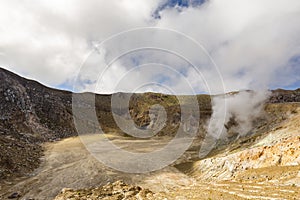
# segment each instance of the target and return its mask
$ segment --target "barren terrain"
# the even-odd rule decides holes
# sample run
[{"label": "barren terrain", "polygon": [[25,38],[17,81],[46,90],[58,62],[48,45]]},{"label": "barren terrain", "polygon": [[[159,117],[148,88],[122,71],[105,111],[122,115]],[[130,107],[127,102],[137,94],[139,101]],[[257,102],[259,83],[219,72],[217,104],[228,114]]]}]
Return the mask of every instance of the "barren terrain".
[{"label": "barren terrain", "polygon": [[[42,164],[31,177],[10,185],[10,189],[1,192],[2,199],[16,192],[24,199],[53,199],[64,188],[71,188],[75,190],[66,190],[56,199],[76,199],[77,190],[84,188],[94,188],[121,180],[128,184],[137,185],[151,191],[151,195],[145,195],[143,199],[213,199],[300,199],[300,162],[299,158],[300,138],[299,126],[300,120],[300,108],[298,104],[290,105],[272,105],[284,110],[291,106],[296,109],[291,113],[287,113],[287,118],[267,132],[257,137],[250,147],[244,148],[242,141],[236,141],[230,145],[222,152],[205,159],[197,161],[197,149],[195,145],[174,164],[158,171],[145,174],[129,174],[116,171],[107,167],[93,157],[81,142],[79,137],[68,138],[58,142],[45,144],[46,149]],[[112,134],[105,136],[122,148],[133,151],[150,151],[161,146],[171,138],[162,136],[158,139],[140,140],[133,140],[127,137]],[[86,136],[91,140],[94,136]],[[136,191],[135,195],[140,194]]]},{"label": "barren terrain", "polygon": [[[187,151],[170,165],[153,172],[136,174],[120,172],[110,168],[92,156],[83,143],[82,139],[91,143],[99,139],[99,135],[86,135],[79,138],[75,127],[72,109],[72,92],[51,89],[31,80],[26,79],[0,68],[1,85],[0,90],[0,199],[34,199],[38,200],[51,199],[61,200],[68,199],[191,199],[299,199],[300,183],[300,90],[274,90],[265,102],[260,102],[259,106],[263,104],[263,108],[256,119],[249,119],[252,129],[240,138],[236,130],[236,119],[232,118],[225,126],[229,137],[217,140],[217,144],[205,158],[199,159],[199,151],[207,134],[206,126],[213,113],[211,97],[207,95],[197,95],[201,115],[199,128],[194,141]],[[173,139],[183,114],[175,96],[156,93],[132,94],[118,93],[119,96],[131,95],[129,108],[121,107],[114,115],[131,117],[136,125],[144,130],[150,127],[154,122],[149,111],[152,106],[158,104],[164,106],[167,116],[166,124],[156,136],[147,139],[131,137],[120,129],[115,122],[111,105],[111,95],[103,95],[87,93],[77,94],[81,98],[77,105],[83,111],[91,108],[95,110],[98,121],[106,134],[100,135],[100,139],[108,139],[115,145],[125,150],[133,152],[151,152],[162,148]],[[116,153],[104,146],[98,145],[95,150],[103,152],[107,159],[116,158]],[[90,123],[83,114],[80,124],[84,127],[94,128],[96,124]],[[183,144],[176,138],[171,149],[181,148]],[[191,96],[180,96],[184,101],[183,106],[188,107]],[[233,92],[222,96],[234,96],[240,92]],[[253,95],[254,91],[242,91],[247,95]],[[95,105],[88,100],[95,99]],[[129,115],[125,111],[129,109]]]}]

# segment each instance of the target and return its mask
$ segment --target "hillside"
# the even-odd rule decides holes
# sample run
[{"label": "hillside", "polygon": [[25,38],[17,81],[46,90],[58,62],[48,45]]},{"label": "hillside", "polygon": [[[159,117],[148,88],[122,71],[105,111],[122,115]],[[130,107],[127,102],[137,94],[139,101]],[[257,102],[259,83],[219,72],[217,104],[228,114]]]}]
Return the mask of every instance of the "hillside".
[{"label": "hillside", "polygon": [[[49,88],[35,81],[26,79],[4,69],[0,69],[1,86],[0,92],[0,197],[5,198],[19,190],[22,195],[29,197],[46,195],[48,199],[54,198],[63,187],[71,187],[75,189],[65,190],[57,199],[63,199],[81,191],[87,193],[91,190],[97,193],[103,193],[104,185],[110,188],[118,187],[132,188],[133,199],[140,194],[145,198],[145,190],[148,196],[160,198],[190,195],[188,199],[201,199],[212,193],[211,198],[221,198],[219,195],[229,198],[244,198],[252,195],[236,192],[232,194],[223,185],[234,190],[235,184],[240,183],[244,185],[266,184],[271,187],[278,187],[278,195],[285,196],[280,190],[288,190],[292,193],[291,197],[298,195],[297,190],[299,186],[299,138],[299,114],[300,90],[285,90],[279,89],[272,91],[270,96],[265,103],[259,117],[253,119],[250,133],[242,137],[230,137],[226,140],[219,140],[212,152],[205,158],[200,160],[198,156],[200,146],[207,133],[206,125],[212,114],[212,97],[208,95],[197,95],[201,117],[196,139],[188,151],[179,159],[166,169],[137,177],[112,170],[96,162],[86,151],[78,139],[72,137],[78,136],[74,123],[72,108],[72,92],[65,91]],[[82,105],[81,109],[94,107],[99,122],[103,131],[117,144],[133,151],[149,151],[156,146],[157,141],[161,142],[158,146],[167,142],[175,134],[182,115],[178,100],[175,96],[156,93],[133,94],[119,93],[115,95],[130,96],[129,109],[130,116],[139,128],[146,129],[153,123],[150,110],[153,105],[159,104],[165,108],[167,116],[166,124],[156,136],[148,140],[139,140],[133,141],[128,135],[118,128],[113,116],[111,105],[112,95],[95,95],[95,106],[90,103]],[[228,130],[233,132],[235,122],[233,118],[229,123],[224,125]],[[184,102],[183,106],[188,107],[191,96],[181,96]],[[90,93],[73,94],[88,99],[95,94]],[[126,108],[120,108],[115,114],[122,116],[126,115]],[[83,117],[81,120],[82,126],[89,126],[90,122]],[[66,182],[59,182],[55,177],[65,176]],[[128,143],[133,142],[137,145],[137,149],[133,149]],[[120,183],[108,184],[123,179],[126,183]],[[100,171],[95,174],[92,170],[94,166]],[[200,190],[206,191],[199,196],[196,191]],[[163,185],[163,190],[157,189],[159,184]],[[150,190],[139,188],[133,185],[139,185]],[[210,182],[208,189],[203,182]],[[82,164],[86,170],[80,171]],[[57,160],[62,161],[58,167]],[[220,186],[213,186],[218,182]],[[83,188],[97,188],[95,189],[81,189]],[[89,176],[95,177],[92,181]],[[227,94],[233,95],[239,92]]]},{"label": "hillside", "polygon": [[[39,158],[42,154],[42,149],[39,144],[49,141],[55,141],[64,138],[77,135],[73,120],[72,109],[72,93],[70,92],[49,88],[35,81],[26,79],[4,69],[0,69],[0,76],[1,80],[0,93],[0,149],[2,153],[0,159],[0,177],[4,178],[12,175],[16,176],[25,175],[38,166]],[[156,104],[161,104],[165,106],[168,114],[168,118],[167,127],[159,134],[167,134],[172,135],[177,129],[170,125],[176,123],[180,120],[180,109],[174,96],[150,93],[144,94],[133,94],[130,101],[130,113],[137,125],[141,127],[148,125],[151,122],[148,114],[150,106]],[[115,123],[111,111],[111,95],[100,95],[96,94],[95,99],[95,107],[99,122],[104,132],[110,132],[121,133],[122,132]],[[209,116],[211,111],[210,104],[210,98],[206,95],[200,95],[198,98],[202,105],[204,115]],[[88,93],[78,94],[84,97],[92,95]],[[82,124],[89,124],[86,120]],[[87,107],[94,105],[84,105]]]},{"label": "hillside", "polygon": [[[71,187],[75,189],[65,188],[57,196],[54,200],[77,199],[126,199],[130,200],[141,199],[145,200],[158,199],[181,199],[188,200],[211,199],[299,199],[300,177],[300,133],[299,129],[300,115],[300,103],[268,103],[265,107],[266,120],[255,128],[253,135],[235,140],[228,143],[217,146],[213,151],[210,156],[201,160],[188,160],[180,159],[179,163],[160,171],[136,177],[135,175],[124,175],[117,173],[113,176],[109,176],[108,183],[99,183],[100,187],[87,187],[84,189],[76,184]],[[185,156],[192,152],[197,153],[197,145],[191,147]],[[129,187],[126,183],[113,182],[117,180],[124,180],[129,183],[134,185]],[[148,191],[141,195],[140,191]],[[132,189],[128,191],[128,187]]]}]

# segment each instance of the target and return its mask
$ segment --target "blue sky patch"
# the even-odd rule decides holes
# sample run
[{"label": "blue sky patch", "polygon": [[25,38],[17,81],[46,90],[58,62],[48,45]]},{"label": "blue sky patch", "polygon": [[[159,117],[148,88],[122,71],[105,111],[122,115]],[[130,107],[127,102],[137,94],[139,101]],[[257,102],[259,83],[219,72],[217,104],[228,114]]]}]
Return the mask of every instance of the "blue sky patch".
[{"label": "blue sky patch", "polygon": [[161,18],[159,12],[165,9],[171,8],[175,8],[180,12],[182,8],[190,7],[194,7],[199,6],[206,2],[208,0],[167,0],[169,1],[164,1],[164,3],[163,3],[154,11],[152,16],[157,19]]}]

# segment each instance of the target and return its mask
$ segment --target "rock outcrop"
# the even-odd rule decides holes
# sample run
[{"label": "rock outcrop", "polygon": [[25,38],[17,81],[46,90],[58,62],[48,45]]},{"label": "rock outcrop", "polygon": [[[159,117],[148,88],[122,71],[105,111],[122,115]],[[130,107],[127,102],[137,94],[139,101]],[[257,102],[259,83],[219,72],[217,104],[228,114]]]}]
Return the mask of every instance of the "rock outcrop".
[{"label": "rock outcrop", "polygon": [[[191,168],[190,173],[202,180],[209,181],[216,181],[238,179],[240,181],[257,179],[254,181],[258,181],[259,177],[257,176],[245,178],[248,170],[252,170],[264,168],[274,168],[278,167],[278,174],[280,171],[281,167],[294,166],[300,166],[300,132],[299,128],[300,124],[300,103],[295,103],[293,104],[282,104],[272,105],[267,108],[268,111],[274,108],[273,115],[276,111],[278,115],[285,116],[284,119],[277,122],[271,121],[274,127],[261,134],[251,136],[251,140],[244,138],[226,146],[226,148],[216,155],[196,162]],[[265,172],[264,179],[272,179],[272,176],[268,176]],[[297,176],[294,172],[290,175]]]},{"label": "rock outcrop", "polygon": [[300,102],[300,88],[296,90],[286,90],[280,89],[274,90],[273,89],[272,94],[269,100],[270,103],[278,103],[295,102]]},{"label": "rock outcrop", "polygon": [[163,198],[156,195],[151,191],[147,189],[144,189],[138,186],[128,185],[121,181],[117,181],[113,183],[109,183],[101,187],[99,187],[92,189],[82,189],[76,190],[72,189],[64,188],[61,192],[54,200],[67,200],[65,199],[74,200],[96,200],[100,199],[107,200],[111,200],[115,199],[116,200],[120,199],[125,200],[156,200],[163,199]]}]

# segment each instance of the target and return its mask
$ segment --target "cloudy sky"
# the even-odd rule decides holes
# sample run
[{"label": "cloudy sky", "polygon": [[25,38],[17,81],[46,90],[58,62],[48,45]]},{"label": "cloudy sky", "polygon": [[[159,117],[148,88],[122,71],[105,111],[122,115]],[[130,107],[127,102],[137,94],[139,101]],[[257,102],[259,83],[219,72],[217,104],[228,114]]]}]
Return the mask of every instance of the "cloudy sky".
[{"label": "cloudy sky", "polygon": [[101,93],[109,93],[119,91],[154,91],[174,93],[194,93],[208,92],[217,93],[223,90],[228,91],[244,89],[291,88],[300,88],[300,0],[294,0],[149,0],[92,0],[88,1],[78,0],[41,0],[37,1],[29,0],[20,1],[14,0],[0,0],[0,66],[26,77],[37,80],[42,83],[52,87],[77,91],[95,91]]}]

